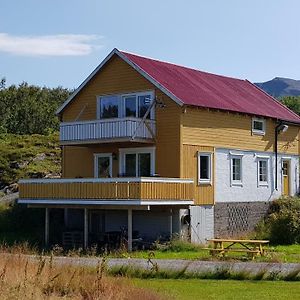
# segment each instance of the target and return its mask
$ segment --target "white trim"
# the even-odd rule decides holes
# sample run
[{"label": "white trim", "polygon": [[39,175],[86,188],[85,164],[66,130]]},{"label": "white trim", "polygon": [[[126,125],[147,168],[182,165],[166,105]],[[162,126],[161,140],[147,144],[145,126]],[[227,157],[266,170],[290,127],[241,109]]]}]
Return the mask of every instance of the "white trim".
[{"label": "white trim", "polygon": [[193,205],[195,201],[191,200],[166,200],[162,201],[158,200],[154,201],[142,200],[135,199],[131,200],[124,200],[120,199],[112,200],[104,200],[90,199],[86,200],[78,199],[67,199],[69,200],[61,199],[51,199],[53,200],[45,199],[19,199],[17,203],[24,204],[36,204],[69,205],[146,205],[144,206],[151,205]]},{"label": "white trim", "polygon": [[229,151],[229,154],[233,156],[244,156],[244,153],[237,152],[233,151]]},{"label": "white trim", "polygon": [[[266,123],[265,119],[261,118],[252,118],[252,134],[257,135],[265,135],[266,131]],[[262,125],[263,129],[261,130],[254,129],[254,122],[258,122],[262,123]]]},{"label": "white trim", "polygon": [[[150,154],[150,175],[153,176],[154,176],[155,172],[155,152],[156,148],[154,147],[137,147],[133,148],[120,148],[119,151],[119,174],[124,174],[125,172],[125,155],[128,154],[151,153]],[[136,160],[136,174],[138,174],[138,164]],[[137,161],[138,157],[136,154],[136,159]]]},{"label": "white trim", "polygon": [[[269,185],[270,178],[269,173],[269,157],[258,157],[257,162],[257,183],[258,187],[268,187]],[[267,181],[260,181],[260,175],[259,170],[260,172],[259,163],[262,161],[266,162],[266,171]]]},{"label": "white trim", "polygon": [[98,178],[98,167],[99,169],[98,162],[98,158],[101,157],[109,157],[109,176],[112,177],[112,153],[95,153],[94,156],[94,177],[97,178]]},{"label": "white trim", "polygon": [[114,178],[66,178],[32,179],[23,179],[19,180],[18,184],[43,184],[54,183],[58,184],[65,183],[120,183],[125,183],[123,182],[129,183],[133,182],[137,183],[148,182],[154,182],[177,183],[185,183],[190,184],[195,183],[193,179],[170,178],[158,177],[116,177]]},{"label": "white trim", "polygon": [[[242,161],[243,156],[239,155],[231,155],[230,153],[230,185],[233,186],[243,186],[243,159]],[[237,159],[240,160],[240,180],[234,180],[233,177],[233,159]]]},{"label": "white trim", "polygon": [[[211,186],[212,182],[212,153],[210,152],[198,152],[198,160],[197,164],[198,168],[198,185],[210,184]],[[208,157],[208,179],[201,179],[200,176],[200,156],[204,156]]]},{"label": "white trim", "polygon": [[83,82],[68,98],[61,106],[57,109],[56,114],[60,114],[64,109],[75,97],[86,85],[102,68],[111,58],[115,53],[117,55],[126,62],[142,75],[144,77],[148,80],[155,86],[168,96],[174,101],[182,107],[184,103],[172,93],[164,87],[156,80],[148,74],[137,65],[128,59],[125,55],[121,53],[118,49],[114,48],[106,57],[94,70]]}]

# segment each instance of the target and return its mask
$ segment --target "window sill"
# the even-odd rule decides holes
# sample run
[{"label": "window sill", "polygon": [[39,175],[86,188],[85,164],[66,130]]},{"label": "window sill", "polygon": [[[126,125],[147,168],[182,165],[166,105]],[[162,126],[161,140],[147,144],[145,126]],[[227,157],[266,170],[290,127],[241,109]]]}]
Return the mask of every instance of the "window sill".
[{"label": "window sill", "polygon": [[243,183],[241,182],[231,182],[231,187],[238,186],[238,187],[242,187],[243,185]]},{"label": "window sill", "polygon": [[257,135],[264,136],[265,135],[265,131],[262,131],[252,130],[252,135]]},{"label": "window sill", "polygon": [[199,181],[198,184],[198,186],[203,185],[212,185],[212,182],[210,181]]},{"label": "window sill", "polygon": [[270,185],[268,183],[260,182],[258,183],[258,187],[267,187]]}]

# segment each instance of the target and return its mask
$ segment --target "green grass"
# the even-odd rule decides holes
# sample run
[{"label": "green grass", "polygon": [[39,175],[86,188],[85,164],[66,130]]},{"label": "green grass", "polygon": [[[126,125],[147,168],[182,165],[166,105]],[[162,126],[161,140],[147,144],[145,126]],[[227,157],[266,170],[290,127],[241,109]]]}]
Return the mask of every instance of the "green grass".
[{"label": "green grass", "polygon": [[134,279],[133,281],[136,286],[151,289],[160,293],[168,299],[178,299],[182,300],[189,299],[197,300],[204,299],[206,300],[211,299],[215,300],[230,299],[243,299],[247,300],[260,299],[270,299],[274,300],[289,299],[297,300],[300,299],[300,286],[299,282],[289,282],[251,281],[218,280],[203,280],[191,279],[187,280],[175,279],[149,279],[145,280],[141,279]]}]

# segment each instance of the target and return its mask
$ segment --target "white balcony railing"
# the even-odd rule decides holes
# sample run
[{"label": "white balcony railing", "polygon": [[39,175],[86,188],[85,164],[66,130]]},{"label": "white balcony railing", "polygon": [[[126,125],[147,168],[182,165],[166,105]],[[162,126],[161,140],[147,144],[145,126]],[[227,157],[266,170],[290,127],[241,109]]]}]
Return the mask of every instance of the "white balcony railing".
[{"label": "white balcony railing", "polygon": [[[69,122],[65,122],[60,124],[60,141],[65,143],[68,142],[77,142],[81,141],[84,142],[113,139],[130,139],[134,136],[134,139],[145,139],[149,140],[155,138],[151,135],[155,133],[155,120],[145,120],[144,122],[139,118],[115,118],[113,119],[97,120],[89,121]],[[150,132],[149,127],[151,130]]]}]

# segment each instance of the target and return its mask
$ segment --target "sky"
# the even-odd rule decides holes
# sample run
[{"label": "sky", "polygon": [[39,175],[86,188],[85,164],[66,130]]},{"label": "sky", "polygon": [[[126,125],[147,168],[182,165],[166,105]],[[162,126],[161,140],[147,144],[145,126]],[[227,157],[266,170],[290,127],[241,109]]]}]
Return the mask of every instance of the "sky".
[{"label": "sky", "polygon": [[8,85],[19,84],[24,81],[40,86],[76,88],[110,52],[114,48],[218,74],[245,79],[255,82],[267,81],[275,77],[284,77],[300,79],[300,24],[299,20],[300,0],[143,0],[2,0],[0,8],[0,78],[5,77]]}]

